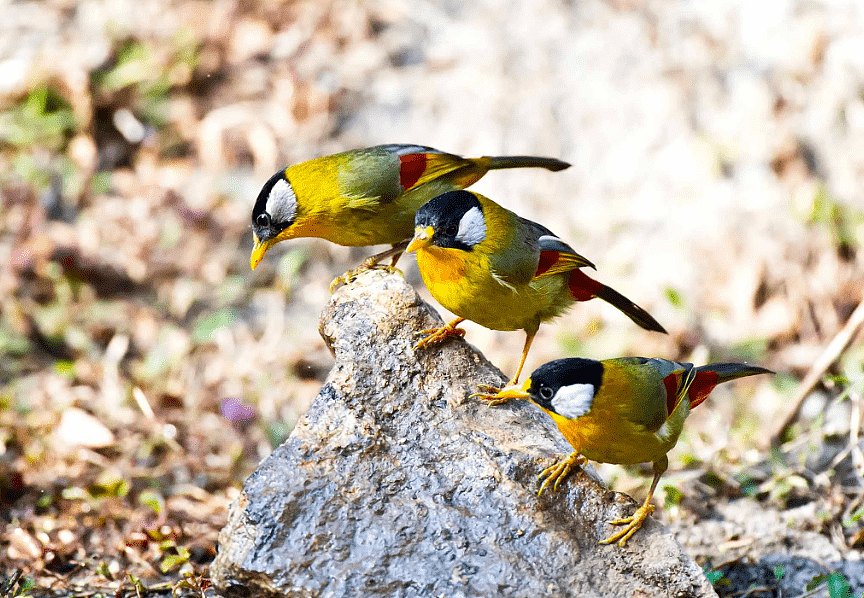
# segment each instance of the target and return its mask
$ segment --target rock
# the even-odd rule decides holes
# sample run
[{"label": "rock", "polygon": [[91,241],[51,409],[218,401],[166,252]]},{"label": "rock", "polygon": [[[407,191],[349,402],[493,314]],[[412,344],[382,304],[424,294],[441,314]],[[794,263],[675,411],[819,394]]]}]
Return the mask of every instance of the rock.
[{"label": "rock", "polygon": [[545,415],[524,401],[493,408],[469,396],[480,383],[503,384],[504,376],[462,339],[413,353],[416,332],[442,322],[401,277],[372,271],[334,293],[321,318],[320,332],[335,355],[335,364],[317,398],[286,441],[271,454],[248,479],[219,538],[220,550],[209,571],[215,586],[227,596],[261,595],[294,597],[401,596],[528,596],[644,596],[694,597],[715,595],[701,569],[686,555],[668,530],[651,519],[624,548],[596,544],[612,530],[604,521],[631,514],[636,505],[631,498],[609,491],[585,472],[573,474],[558,492],[537,497],[537,474],[572,449]]}]

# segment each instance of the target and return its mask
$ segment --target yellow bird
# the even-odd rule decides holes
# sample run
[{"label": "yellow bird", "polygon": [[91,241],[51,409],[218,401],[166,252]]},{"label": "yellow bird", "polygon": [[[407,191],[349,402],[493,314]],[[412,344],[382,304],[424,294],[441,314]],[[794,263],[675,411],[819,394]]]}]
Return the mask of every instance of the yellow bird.
[{"label": "yellow bird", "polygon": [[300,237],[318,237],[343,246],[364,246],[393,243],[393,248],[370,258],[359,268],[333,281],[348,280],[360,270],[372,267],[385,257],[392,257],[391,269],[413,233],[415,213],[420,206],[438,194],[467,187],[476,182],[490,170],[511,168],[540,167],[552,171],[563,170],[570,165],[557,159],[526,156],[464,158],[424,146],[393,144],[353,150],[318,158],[290,166],[274,174],[261,189],[252,212],[254,244],[249,262],[254,270],[268,249],[280,241]]},{"label": "yellow bird", "polygon": [[583,464],[589,459],[603,463],[628,464],[652,462],[654,475],[647,497],[631,517],[607,522],[624,528],[599,543],[606,544],[617,542],[622,547],[655,509],[651,501],[660,478],[668,466],[667,453],[675,446],[689,412],[704,401],[717,384],[743,377],[772,372],[764,368],[737,363],[718,363],[697,367],[689,363],[680,363],[657,358],[625,357],[600,361],[578,358],[561,359],[549,362],[536,369],[520,388],[505,389],[490,402],[491,406],[515,398],[531,400],[550,416],[575,451],[539,475],[543,480],[538,496],[550,483],[555,491],[572,469]]},{"label": "yellow bird", "polygon": [[452,191],[434,198],[418,210],[415,219],[415,234],[406,250],[417,253],[417,261],[422,278],[434,299],[459,317],[442,327],[421,332],[431,335],[418,342],[417,348],[456,335],[465,335],[457,325],[467,319],[494,330],[525,330],[526,338],[519,366],[508,386],[517,383],[533,339],[541,323],[559,315],[576,302],[599,298],[616,307],[644,329],[666,333],[665,329],[643,309],[616,291],[587,276],[579,268],[593,265],[544,226],[521,217],[479,194],[467,191]]}]

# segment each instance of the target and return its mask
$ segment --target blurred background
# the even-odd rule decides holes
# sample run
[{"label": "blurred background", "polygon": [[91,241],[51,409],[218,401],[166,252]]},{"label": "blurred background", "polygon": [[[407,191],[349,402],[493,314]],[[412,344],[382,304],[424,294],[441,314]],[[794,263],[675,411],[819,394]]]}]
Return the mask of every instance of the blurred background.
[{"label": "blurred background", "polygon": [[[794,512],[800,529],[822,536],[834,555],[854,560],[864,542],[862,458],[859,442],[864,345],[861,341],[864,223],[864,5],[857,0],[683,1],[601,0],[307,0],[250,2],[243,0],[44,0],[0,4],[0,499],[0,564],[42,588],[67,583],[130,584],[127,572],[156,584],[205,573],[228,505],[259,461],[284,439],[315,396],[333,361],[316,330],[331,279],[374,252],[303,239],[278,244],[253,273],[249,268],[251,207],[263,182],[280,167],[329,153],[383,143],[417,143],[464,155],[532,154],[566,159],[573,167],[560,173],[528,170],[491,173],[472,188],[555,231],[598,266],[597,277],[643,306],[669,330],[669,337],[644,332],[603,302],[588,302],[540,330],[526,368],[569,354],[598,358],[637,354],[693,361],[744,360],[770,367],[779,374],[720,387],[689,422],[658,495],[658,514],[710,573],[722,562],[757,556],[759,541],[717,537],[694,540],[696,526],[723,505],[747,501],[761,512]],[[468,325],[468,340],[504,371],[515,370],[524,336]],[[647,469],[603,466],[599,471],[613,488],[643,497]],[[427,299],[411,255],[399,264]]]}]

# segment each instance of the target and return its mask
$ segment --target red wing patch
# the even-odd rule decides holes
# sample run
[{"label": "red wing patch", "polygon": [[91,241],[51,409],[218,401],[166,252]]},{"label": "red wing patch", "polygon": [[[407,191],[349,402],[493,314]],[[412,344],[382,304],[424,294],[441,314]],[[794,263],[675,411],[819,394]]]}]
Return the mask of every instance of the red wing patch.
[{"label": "red wing patch", "polygon": [[718,383],[719,377],[716,372],[708,370],[703,370],[698,372],[694,380],[689,389],[688,394],[691,409],[697,406],[703,402],[711,391],[715,388]]},{"label": "red wing patch", "polygon": [[674,373],[666,376],[663,380],[666,392],[666,398],[667,418],[671,415],[676,405],[676,401],[678,393],[679,379],[678,374]]},{"label": "red wing patch", "polygon": [[426,170],[427,162],[427,155],[423,153],[413,153],[400,156],[400,183],[405,191],[414,186]]},{"label": "red wing patch", "polygon": [[546,251],[541,251],[536,272],[533,277],[537,277],[547,271],[553,265],[557,262],[560,254],[558,251],[553,251],[550,250]]},{"label": "red wing patch", "polygon": [[570,272],[570,276],[568,284],[571,296],[577,301],[587,301],[595,297],[597,292],[603,287],[603,285],[584,274],[581,270],[575,269]]}]

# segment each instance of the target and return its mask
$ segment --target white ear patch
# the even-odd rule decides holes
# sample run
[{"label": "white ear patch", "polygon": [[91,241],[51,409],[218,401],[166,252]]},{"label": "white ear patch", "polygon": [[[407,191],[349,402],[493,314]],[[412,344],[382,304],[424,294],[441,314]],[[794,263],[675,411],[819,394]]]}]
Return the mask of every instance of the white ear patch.
[{"label": "white ear patch", "polygon": [[595,393],[595,387],[591,384],[574,384],[560,387],[553,398],[551,404],[555,412],[567,418],[574,419],[586,414],[591,409]]},{"label": "white ear patch", "polygon": [[297,201],[296,196],[289,182],[281,178],[275,183],[270,191],[265,207],[265,209],[270,215],[273,222],[278,223],[292,223],[296,217],[297,207]]},{"label": "white ear patch", "polygon": [[470,247],[482,242],[486,237],[486,225],[485,220],[481,211],[478,207],[474,206],[463,215],[459,223],[458,231],[455,237],[456,240]]}]

